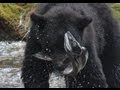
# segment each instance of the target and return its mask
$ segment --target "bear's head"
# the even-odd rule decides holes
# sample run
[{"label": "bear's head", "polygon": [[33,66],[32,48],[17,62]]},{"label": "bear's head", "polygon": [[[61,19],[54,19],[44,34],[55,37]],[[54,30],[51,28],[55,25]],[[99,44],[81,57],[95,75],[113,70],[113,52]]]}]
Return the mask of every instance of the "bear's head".
[{"label": "bear's head", "polygon": [[45,13],[46,14],[42,15],[38,13],[34,13],[31,15],[31,19],[35,28],[34,29],[36,40],[40,46],[41,47],[41,51],[37,52],[39,53],[34,54],[34,56],[42,60],[53,62],[54,66],[55,69],[61,73],[65,75],[75,75],[82,69],[83,69],[87,61],[88,54],[87,49],[83,46],[82,45],[82,38],[84,29],[91,23],[92,19],[88,17],[87,17],[83,14],[79,14],[73,11],[67,10],[59,10],[57,11],[53,10],[53,11]]}]

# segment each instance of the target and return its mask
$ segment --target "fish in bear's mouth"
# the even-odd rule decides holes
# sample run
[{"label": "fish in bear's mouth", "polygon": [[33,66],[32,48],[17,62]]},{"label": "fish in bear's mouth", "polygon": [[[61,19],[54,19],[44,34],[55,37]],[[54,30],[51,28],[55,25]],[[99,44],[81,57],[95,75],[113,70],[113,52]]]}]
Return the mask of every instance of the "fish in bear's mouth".
[{"label": "fish in bear's mouth", "polygon": [[52,60],[55,64],[58,63],[57,64],[56,66],[61,69],[58,69],[58,72],[64,75],[70,76],[74,76],[78,74],[85,66],[87,62],[88,58],[88,52],[86,48],[80,45],[76,39],[74,37],[69,31],[67,31],[64,36],[64,48],[67,56],[66,60],[63,61],[65,62],[59,62],[61,61],[55,63],[55,61],[50,57],[46,55],[45,55],[41,52],[39,52],[33,55],[35,57],[39,59],[52,62]]}]

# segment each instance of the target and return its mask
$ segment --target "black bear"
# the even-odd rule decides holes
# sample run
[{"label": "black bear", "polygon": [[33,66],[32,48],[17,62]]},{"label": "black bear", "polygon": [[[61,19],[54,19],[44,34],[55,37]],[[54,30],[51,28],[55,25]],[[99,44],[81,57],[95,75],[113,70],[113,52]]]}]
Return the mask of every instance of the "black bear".
[{"label": "black bear", "polygon": [[118,23],[113,17],[110,9],[108,5],[104,3],[42,3],[38,4],[37,8],[33,14],[31,14],[31,18],[32,24],[28,38],[25,53],[25,58],[23,62],[22,73],[22,78],[25,88],[49,88],[49,74],[54,71],[60,73],[65,76],[66,82],[68,88],[120,88],[120,32]]}]

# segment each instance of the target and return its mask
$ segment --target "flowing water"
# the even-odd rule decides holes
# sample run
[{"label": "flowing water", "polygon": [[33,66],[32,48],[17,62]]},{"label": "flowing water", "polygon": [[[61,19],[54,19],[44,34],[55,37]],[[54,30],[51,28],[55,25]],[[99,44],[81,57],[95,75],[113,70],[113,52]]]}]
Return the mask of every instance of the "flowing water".
[{"label": "flowing water", "polygon": [[[21,78],[21,64],[23,60],[24,52],[26,43],[21,41],[17,42],[0,42],[0,88],[24,88],[24,86],[23,85],[20,76]],[[50,88],[61,88],[65,87],[64,77],[58,76],[57,76],[53,73],[52,73],[49,80],[50,86]]]}]

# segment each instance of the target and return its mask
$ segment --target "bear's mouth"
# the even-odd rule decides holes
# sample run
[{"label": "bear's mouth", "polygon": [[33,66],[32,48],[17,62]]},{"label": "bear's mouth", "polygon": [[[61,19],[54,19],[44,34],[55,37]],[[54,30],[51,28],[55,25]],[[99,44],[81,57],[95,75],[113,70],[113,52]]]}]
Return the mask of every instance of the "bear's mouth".
[{"label": "bear's mouth", "polygon": [[80,45],[70,32],[69,31],[65,33],[64,40],[64,48],[67,55],[67,59],[65,56],[66,59],[63,61],[64,60],[56,61],[54,60],[50,57],[46,55],[45,55],[41,52],[34,54],[33,56],[41,60],[49,61],[54,63],[56,67],[55,67],[57,71],[64,75],[70,76],[74,76],[78,74],[85,66],[87,62],[88,58],[88,52],[86,48]]}]

